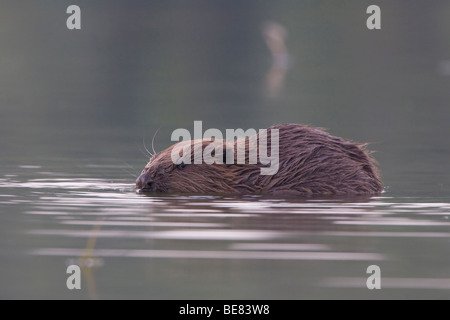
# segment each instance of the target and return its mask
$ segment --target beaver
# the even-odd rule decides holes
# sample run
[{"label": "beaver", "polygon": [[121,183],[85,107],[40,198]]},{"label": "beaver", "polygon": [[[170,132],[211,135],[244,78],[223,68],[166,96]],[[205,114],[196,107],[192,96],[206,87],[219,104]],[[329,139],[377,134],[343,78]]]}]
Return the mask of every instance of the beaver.
[{"label": "beaver", "polygon": [[[165,150],[153,155],[136,181],[136,188],[141,192],[155,192],[193,194],[224,194],[247,195],[290,196],[300,197],[311,196],[369,195],[378,193],[382,191],[382,185],[374,160],[366,148],[367,144],[354,143],[339,137],[332,136],[323,129],[305,125],[295,124],[282,124],[268,128],[267,133],[277,128],[279,137],[278,171],[272,175],[261,175],[261,168],[267,166],[259,162],[255,163],[249,163],[249,149],[245,154],[246,163],[242,164],[235,162],[231,164],[207,164],[203,162],[197,164],[193,161],[174,163],[171,156],[173,149],[187,143],[194,145],[195,141],[183,141],[175,144]],[[231,143],[223,141],[223,156],[229,148],[236,148],[237,140]],[[204,149],[213,142],[219,142],[212,139],[201,141],[200,146]],[[271,140],[271,134],[266,137],[269,147]],[[250,139],[244,138],[248,148]],[[259,143],[260,133],[255,136]],[[194,159],[194,148],[190,158]],[[237,151],[233,159],[236,160]]]}]

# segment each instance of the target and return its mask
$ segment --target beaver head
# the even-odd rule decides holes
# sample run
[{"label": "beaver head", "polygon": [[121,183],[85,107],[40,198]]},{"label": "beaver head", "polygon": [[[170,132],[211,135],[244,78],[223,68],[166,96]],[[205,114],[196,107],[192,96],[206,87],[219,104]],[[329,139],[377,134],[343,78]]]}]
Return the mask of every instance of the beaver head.
[{"label": "beaver head", "polygon": [[[179,193],[202,193],[206,194],[217,193],[235,193],[233,180],[234,176],[229,168],[226,164],[208,164],[203,161],[196,164],[195,153],[195,148],[201,148],[203,153],[206,147],[213,143],[223,143],[225,149],[226,144],[224,141],[206,140],[201,141],[183,141],[176,144],[163,151],[156,153],[150,160],[136,181],[136,187],[142,191],[170,192]],[[187,145],[192,147],[190,155],[186,155],[177,161],[173,161],[172,154],[174,148],[178,148],[182,151]],[[190,157],[190,161],[183,160],[188,156]],[[225,150],[222,155],[227,155]]]},{"label": "beaver head", "polygon": [[[221,140],[182,141],[152,156],[136,182],[136,187],[141,191],[198,194],[263,194],[279,196],[338,195],[374,194],[381,191],[382,187],[377,170],[364,144],[356,144],[341,138],[332,136],[321,129],[297,124],[285,124],[271,127],[267,130],[277,129],[279,133],[279,169],[274,175],[261,175],[261,168],[265,167],[258,158],[257,164],[249,160],[251,144],[246,138],[245,164],[237,164],[238,141],[228,143]],[[196,161],[198,157],[196,151],[199,147],[203,151],[213,143],[222,145],[222,153],[217,157],[225,157],[232,148],[234,152],[234,164],[226,164],[225,158],[219,163],[207,164],[204,160]],[[185,150],[185,146],[191,146],[189,154],[182,154],[182,158],[176,163],[172,160],[172,150]],[[270,154],[271,138],[270,134],[267,138]],[[259,143],[260,138],[258,134],[255,139]]]}]

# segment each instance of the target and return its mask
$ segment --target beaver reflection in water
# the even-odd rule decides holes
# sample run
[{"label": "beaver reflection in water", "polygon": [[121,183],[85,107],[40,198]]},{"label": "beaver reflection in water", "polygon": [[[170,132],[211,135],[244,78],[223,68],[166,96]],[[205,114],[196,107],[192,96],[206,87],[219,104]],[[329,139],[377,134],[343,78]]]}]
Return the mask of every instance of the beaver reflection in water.
[{"label": "beaver reflection in water", "polygon": [[[320,129],[308,126],[296,124],[286,124],[269,127],[267,131],[274,129],[279,129],[279,168],[275,175],[261,175],[261,168],[265,166],[260,163],[249,164],[249,154],[247,149],[245,164],[187,164],[183,162],[176,164],[172,161],[171,155],[172,149],[183,142],[177,143],[165,150],[153,155],[136,182],[137,189],[143,192],[163,192],[195,194],[257,194],[273,196],[294,196],[298,197],[313,196],[354,195],[368,195],[382,192],[382,185],[376,168],[370,154],[365,148],[366,144],[357,144],[338,137],[335,137]],[[202,149],[210,144],[212,140],[202,140]],[[224,155],[227,148],[233,147],[223,141]],[[194,156],[194,148],[192,148],[192,160]],[[267,139],[270,147],[270,134]],[[256,139],[259,143],[259,134]]]}]

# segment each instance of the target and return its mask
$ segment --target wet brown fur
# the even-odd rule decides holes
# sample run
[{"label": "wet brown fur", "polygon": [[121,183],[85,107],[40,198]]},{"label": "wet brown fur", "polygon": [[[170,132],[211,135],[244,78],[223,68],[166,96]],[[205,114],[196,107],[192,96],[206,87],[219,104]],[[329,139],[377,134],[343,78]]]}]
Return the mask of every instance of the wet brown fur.
[{"label": "wet brown fur", "polygon": [[[332,136],[321,129],[297,124],[284,124],[268,128],[268,142],[270,155],[270,129],[279,129],[279,169],[275,175],[261,175],[261,164],[248,164],[248,152],[246,154],[246,164],[189,164],[182,168],[172,163],[171,152],[175,145],[153,156],[136,182],[137,188],[143,191],[151,191],[196,194],[258,194],[278,196],[319,196],[342,195],[367,195],[382,192],[382,185],[376,168],[369,152],[365,148],[367,144],[357,144],[338,137]],[[203,139],[202,144],[204,148],[212,142]],[[224,149],[231,147],[224,142]],[[248,150],[248,140],[246,144]]]}]

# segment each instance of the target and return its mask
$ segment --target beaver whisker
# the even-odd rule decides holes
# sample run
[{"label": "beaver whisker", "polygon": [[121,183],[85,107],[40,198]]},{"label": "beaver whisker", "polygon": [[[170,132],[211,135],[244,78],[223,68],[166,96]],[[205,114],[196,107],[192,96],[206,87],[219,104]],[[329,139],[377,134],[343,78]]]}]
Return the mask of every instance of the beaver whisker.
[{"label": "beaver whisker", "polygon": [[152,143],[152,149],[154,154],[158,153],[155,151],[154,144],[154,140],[157,134],[160,129],[160,126],[156,131],[154,135],[153,134]]},{"label": "beaver whisker", "polygon": [[143,136],[143,145],[149,156],[152,157],[153,155],[148,149],[145,144],[145,136]]},{"label": "beaver whisker", "polygon": [[128,174],[137,179],[138,176],[130,172],[123,168],[123,172],[127,173]]},{"label": "beaver whisker", "polygon": [[[133,176],[135,178],[136,178],[140,175],[139,174],[135,174],[126,170],[125,169],[124,167],[124,171],[129,174]],[[132,169],[132,170],[136,171],[136,169],[125,161],[123,161],[124,164],[128,166],[128,168]]]},{"label": "beaver whisker", "polygon": [[141,149],[140,145],[136,143],[136,147],[137,146],[139,151],[144,155],[146,160],[148,161],[148,159],[149,155],[144,151]]}]

